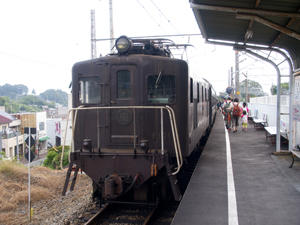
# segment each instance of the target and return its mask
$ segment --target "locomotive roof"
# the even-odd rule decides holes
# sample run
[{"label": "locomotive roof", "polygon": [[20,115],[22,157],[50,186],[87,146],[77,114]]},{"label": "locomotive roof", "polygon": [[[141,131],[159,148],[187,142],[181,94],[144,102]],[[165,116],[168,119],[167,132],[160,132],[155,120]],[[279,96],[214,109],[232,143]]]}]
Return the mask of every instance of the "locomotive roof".
[{"label": "locomotive roof", "polygon": [[155,55],[167,57],[173,57],[171,49],[172,50],[176,49],[178,50],[183,49],[184,51],[187,47],[192,46],[194,45],[186,44],[175,44],[172,40],[168,39],[160,38],[142,39],[134,38],[129,38],[125,36],[121,36],[116,40],[115,45],[116,52],[109,55],[123,55],[138,54]]}]

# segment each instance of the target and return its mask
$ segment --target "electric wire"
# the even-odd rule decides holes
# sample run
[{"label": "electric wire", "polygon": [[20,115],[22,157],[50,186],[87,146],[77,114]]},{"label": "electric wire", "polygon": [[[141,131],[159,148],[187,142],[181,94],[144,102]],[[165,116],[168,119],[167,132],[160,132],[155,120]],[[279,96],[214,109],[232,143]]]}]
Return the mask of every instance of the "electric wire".
[{"label": "electric wire", "polygon": [[145,8],[138,0],[136,0],[140,5],[147,13],[152,19],[160,28],[160,30],[161,28],[163,32],[166,33],[162,27],[161,27],[159,23],[157,23],[157,22]]},{"label": "electric wire", "polygon": [[179,34],[181,34],[175,27],[171,22],[164,14],[153,1],[153,0],[150,1],[155,5],[155,6],[158,10],[165,18],[170,24],[177,32]]},{"label": "electric wire", "polygon": [[51,67],[57,68],[65,70],[68,70],[69,72],[70,69],[54,65],[49,64],[42,62],[37,61],[30,59],[18,56],[3,52],[0,52],[0,54],[6,55],[12,57],[27,61],[44,65]]}]

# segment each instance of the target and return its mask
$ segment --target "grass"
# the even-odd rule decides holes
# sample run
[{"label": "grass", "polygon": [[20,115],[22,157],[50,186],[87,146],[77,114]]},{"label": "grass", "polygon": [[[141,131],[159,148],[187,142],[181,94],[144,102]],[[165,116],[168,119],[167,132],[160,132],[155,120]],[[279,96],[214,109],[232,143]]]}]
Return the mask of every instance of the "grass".
[{"label": "grass", "polygon": [[[28,224],[28,168],[21,164],[13,161],[0,160],[0,224]],[[57,202],[61,201],[62,197],[62,190],[66,177],[66,172],[61,170],[54,170],[46,167],[39,166],[35,167],[32,167],[30,174],[31,182],[31,204],[34,209],[34,218],[37,222],[32,224],[42,224],[43,219],[51,217],[53,211],[57,210],[56,205]],[[88,187],[90,187],[90,179],[85,175],[78,174],[76,181],[76,187],[72,194],[65,196],[63,207],[67,207],[67,201],[73,202],[73,199],[77,199],[84,195],[92,195],[84,190]]]},{"label": "grass", "polygon": [[[2,174],[8,177],[9,178],[18,178],[20,175],[23,176],[25,172],[26,174],[26,170],[23,165],[18,163],[9,161],[1,160],[0,163],[0,174]],[[27,174],[28,176],[28,171]]]},{"label": "grass", "polygon": [[[0,161],[0,224],[5,224],[8,215],[22,205],[26,208],[28,203],[28,168],[19,163],[8,161]],[[62,171],[55,171],[51,169],[43,167],[34,167],[31,171],[31,202],[33,203],[41,200],[45,200],[50,199],[54,196],[61,192],[61,188],[66,174]]]}]

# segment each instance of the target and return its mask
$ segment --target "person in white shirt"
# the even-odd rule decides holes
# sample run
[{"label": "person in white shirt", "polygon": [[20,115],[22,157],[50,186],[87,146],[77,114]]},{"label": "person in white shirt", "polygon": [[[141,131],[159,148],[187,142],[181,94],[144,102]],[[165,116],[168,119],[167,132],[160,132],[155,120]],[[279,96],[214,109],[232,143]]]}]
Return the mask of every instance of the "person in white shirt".
[{"label": "person in white shirt", "polygon": [[246,110],[243,110],[243,114],[241,115],[243,123],[242,121],[242,129],[243,131],[247,131],[248,118]]}]

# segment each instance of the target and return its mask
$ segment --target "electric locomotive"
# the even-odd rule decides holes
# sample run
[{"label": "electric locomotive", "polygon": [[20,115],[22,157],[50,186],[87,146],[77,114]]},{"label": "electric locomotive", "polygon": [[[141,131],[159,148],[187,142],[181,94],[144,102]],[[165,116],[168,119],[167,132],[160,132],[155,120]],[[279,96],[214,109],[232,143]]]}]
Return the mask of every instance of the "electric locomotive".
[{"label": "electric locomotive", "polygon": [[[185,162],[185,158],[189,156],[198,143],[200,139],[212,125],[215,113],[215,107],[216,100],[213,96],[212,86],[208,82],[198,80],[192,76],[186,61],[174,58],[171,52],[172,48],[186,48],[186,45],[177,45],[169,39],[131,39],[125,36],[120,36],[115,43],[116,52],[103,57],[76,63],[72,70],[72,101],[73,107],[71,111],[73,139],[72,146],[73,150],[70,154],[70,164],[66,182],[63,192],[65,196],[71,171],[75,168],[75,179],[79,168],[93,180],[93,197],[105,202],[131,201],[155,203],[161,199],[165,199],[170,189],[175,200],[180,201],[182,195],[177,182],[177,176]],[[74,188],[74,180],[70,190]]]}]

